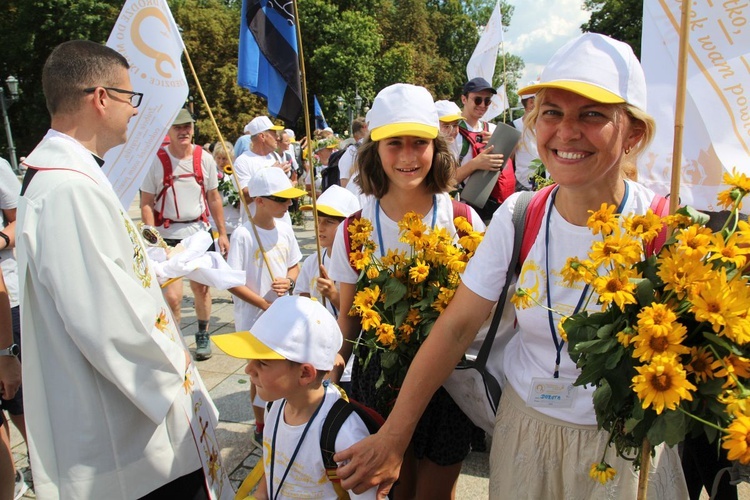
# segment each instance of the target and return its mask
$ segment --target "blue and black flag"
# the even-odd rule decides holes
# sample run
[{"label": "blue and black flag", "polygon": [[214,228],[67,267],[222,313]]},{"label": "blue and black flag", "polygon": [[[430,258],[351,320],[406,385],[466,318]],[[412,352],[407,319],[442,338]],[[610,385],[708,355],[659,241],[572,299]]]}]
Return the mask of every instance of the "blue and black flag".
[{"label": "blue and black flag", "polygon": [[321,130],[327,128],[328,126],[321,107],[318,101],[317,96],[314,95],[314,113],[316,128]]},{"label": "blue and black flag", "polygon": [[249,89],[252,93],[266,98],[269,114],[282,119],[287,122],[296,122],[302,111],[302,106],[297,37],[292,0],[243,0],[240,34],[238,65],[238,85]]}]

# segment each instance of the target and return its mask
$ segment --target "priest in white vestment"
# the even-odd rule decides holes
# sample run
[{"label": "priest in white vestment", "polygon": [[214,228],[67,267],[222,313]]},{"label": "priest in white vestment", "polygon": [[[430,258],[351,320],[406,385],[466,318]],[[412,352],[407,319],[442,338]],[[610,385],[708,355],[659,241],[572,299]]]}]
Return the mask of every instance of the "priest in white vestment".
[{"label": "priest in white vestment", "polygon": [[128,122],[136,114],[142,95],[132,91],[126,59],[111,49],[88,41],[73,41],[58,46],[46,61],[42,78],[47,105],[52,116],[51,129],[25,162],[27,170],[18,207],[17,240],[24,350],[23,372],[29,445],[36,495],[42,499],[99,499],[186,498],[191,488],[198,494],[189,498],[234,498],[219,458],[219,446],[213,431],[218,415],[195,369],[147,259],[143,240],[100,169],[105,152],[125,141]]}]

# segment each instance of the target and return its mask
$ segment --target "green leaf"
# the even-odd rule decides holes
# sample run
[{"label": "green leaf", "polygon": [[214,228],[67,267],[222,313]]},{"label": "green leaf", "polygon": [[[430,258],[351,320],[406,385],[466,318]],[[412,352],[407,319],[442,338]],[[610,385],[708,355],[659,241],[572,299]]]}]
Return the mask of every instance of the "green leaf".
[{"label": "green leaf", "polygon": [[641,306],[645,306],[649,305],[654,302],[655,299],[653,283],[648,279],[631,279],[632,282],[635,282],[636,286],[636,297],[638,301]]},{"label": "green leaf", "polygon": [[608,370],[613,370],[621,360],[625,351],[624,347],[623,349],[617,349],[612,352],[610,356],[607,357],[605,364],[605,368]]},{"label": "green leaf", "polygon": [[728,342],[727,340],[716,335],[711,332],[706,331],[702,332],[704,337],[711,342],[735,355],[741,356],[745,355],[741,350],[732,343]]},{"label": "green leaf", "polygon": [[407,291],[407,287],[402,282],[395,278],[389,278],[385,284],[384,289],[386,296],[386,300],[384,306],[385,308],[389,308],[395,304],[402,300]]},{"label": "green leaf", "polygon": [[694,222],[700,225],[706,225],[709,221],[710,217],[706,214],[701,212],[690,206],[683,206],[675,212],[678,214],[686,215],[692,218]]},{"label": "green leaf", "polygon": [[612,395],[612,391],[610,386],[608,382],[604,380],[601,386],[596,389],[593,394],[593,403],[595,410],[599,413],[603,413],[607,412],[608,408]]},{"label": "green leaf", "polygon": [[399,357],[397,352],[388,350],[381,353],[381,365],[384,370],[388,370],[394,368],[398,363]]}]

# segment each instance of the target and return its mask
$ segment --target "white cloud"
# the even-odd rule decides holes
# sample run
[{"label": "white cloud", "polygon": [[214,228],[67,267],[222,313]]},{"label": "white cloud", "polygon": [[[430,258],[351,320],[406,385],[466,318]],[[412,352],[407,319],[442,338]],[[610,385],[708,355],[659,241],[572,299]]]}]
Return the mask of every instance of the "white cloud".
[{"label": "white cloud", "polygon": [[515,8],[509,29],[504,36],[506,52],[520,56],[524,61],[526,65],[523,75],[519,83],[523,85],[538,78],[544,66],[554,53],[568,41],[581,34],[580,26],[588,20],[590,13],[582,9],[583,0],[508,0]]}]

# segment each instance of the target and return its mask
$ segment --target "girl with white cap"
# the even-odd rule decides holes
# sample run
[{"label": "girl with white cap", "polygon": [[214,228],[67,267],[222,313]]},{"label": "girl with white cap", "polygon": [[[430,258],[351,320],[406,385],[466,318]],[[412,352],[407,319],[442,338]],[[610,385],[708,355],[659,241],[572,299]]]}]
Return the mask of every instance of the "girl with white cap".
[{"label": "girl with white cap", "polygon": [[[399,241],[398,223],[409,211],[424,214],[423,221],[429,228],[443,228],[455,236],[453,203],[448,194],[457,162],[439,133],[439,119],[433,98],[425,88],[407,84],[395,84],[384,89],[377,95],[367,116],[370,136],[358,149],[357,160],[358,182],[364,194],[368,195],[360,216],[372,222],[378,253],[382,258],[389,250],[408,251],[410,246]],[[428,396],[429,406],[420,419],[413,436],[407,436],[404,451],[409,444],[398,486],[394,492],[396,498],[452,498],[462,462],[469,451],[473,425],[443,389],[433,388]],[[343,223],[336,234],[329,276],[340,284],[340,303],[342,312],[351,309],[358,279],[368,280],[350,267]],[[352,376],[352,398],[374,408],[377,400],[376,382],[379,376],[379,363],[371,359],[366,369],[355,361]],[[341,351],[343,359],[348,358],[360,329],[358,317],[340,313],[339,324],[347,340]],[[474,229],[481,232],[485,227],[478,215],[466,206],[470,213]],[[356,354],[361,359],[380,357],[377,352],[369,353],[364,345]]]},{"label": "girl with white cap", "polygon": [[[568,43],[553,56],[537,84],[520,90],[520,94],[536,93],[536,106],[526,122],[527,133],[535,133],[540,156],[557,186],[546,202],[541,228],[519,274],[518,284],[526,289],[537,288],[535,299],[555,310],[573,314],[583,289],[563,286],[558,278],[569,256],[585,259],[594,237],[586,226],[590,210],[598,210],[603,203],[616,205],[622,214],[647,212],[655,193],[620,176],[621,163],[641,152],[653,137],[655,124],[646,112],[646,88],[643,70],[629,46],[602,35],[588,33]],[[490,462],[490,498],[539,499],[565,499],[636,498],[637,476],[630,463],[609,450],[607,460],[617,472],[613,480],[603,485],[589,477],[590,464],[600,461],[608,442],[608,433],[598,429],[592,399],[593,388],[572,386],[580,371],[575,367],[556,328],[559,317],[551,319],[546,308],[537,306],[515,311],[519,330],[502,353],[506,381],[495,426]],[[371,484],[391,482],[416,420],[429,399],[428,395],[445,380],[470,343],[498,297],[508,274],[514,231],[511,217],[517,194],[498,209],[484,239],[467,268],[458,291],[412,363],[391,415],[379,432],[334,457],[349,462],[338,470],[344,486],[360,490]],[[672,499],[688,498],[676,450],[658,446],[654,457],[648,492],[649,498]],[[571,396],[564,406],[546,407],[533,404],[532,389],[553,381],[568,385]],[[595,311],[599,307],[594,299],[588,303]]]}]

